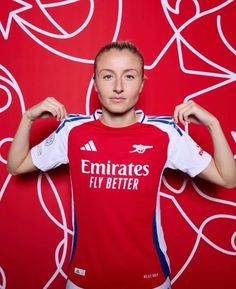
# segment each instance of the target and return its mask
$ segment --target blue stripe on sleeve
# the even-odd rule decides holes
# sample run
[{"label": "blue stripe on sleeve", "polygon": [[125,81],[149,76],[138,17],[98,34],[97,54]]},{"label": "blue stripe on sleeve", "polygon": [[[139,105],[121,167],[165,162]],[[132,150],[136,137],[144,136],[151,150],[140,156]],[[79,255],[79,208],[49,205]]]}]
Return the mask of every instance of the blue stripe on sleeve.
[{"label": "blue stripe on sleeve", "polygon": [[68,123],[81,120],[87,120],[91,119],[91,116],[85,116],[75,115],[71,116],[70,114],[70,118],[64,120],[58,128],[57,127],[56,133],[57,133],[64,127],[66,123]]}]

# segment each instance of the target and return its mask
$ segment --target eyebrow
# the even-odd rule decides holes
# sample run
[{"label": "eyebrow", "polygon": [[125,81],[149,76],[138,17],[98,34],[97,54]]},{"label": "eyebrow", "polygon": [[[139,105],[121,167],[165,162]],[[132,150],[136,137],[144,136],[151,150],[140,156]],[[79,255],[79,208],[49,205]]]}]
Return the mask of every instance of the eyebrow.
[{"label": "eyebrow", "polygon": [[[125,73],[133,71],[139,74],[140,73],[142,72],[140,72],[136,69],[132,68],[128,69],[125,69],[123,72]],[[110,69],[109,69],[103,68],[105,69],[100,69],[102,70],[98,71],[99,74],[105,71],[105,72],[109,72],[114,73],[114,70]]]}]

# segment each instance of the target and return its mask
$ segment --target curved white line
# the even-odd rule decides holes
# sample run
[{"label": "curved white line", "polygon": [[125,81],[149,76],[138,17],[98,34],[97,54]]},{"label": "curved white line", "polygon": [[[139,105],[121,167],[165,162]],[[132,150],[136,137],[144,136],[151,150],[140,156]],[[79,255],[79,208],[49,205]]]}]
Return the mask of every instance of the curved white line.
[{"label": "curved white line", "polygon": [[67,228],[64,224],[66,224],[65,214],[64,213],[62,204],[55,186],[48,175],[45,172],[45,177],[46,177],[50,185],[58,204],[62,218],[63,222],[63,224],[60,223],[50,212],[47,207],[43,199],[42,190],[41,183],[42,185],[42,177],[43,177],[42,173],[39,173],[37,185],[37,191],[41,206],[42,204],[43,209],[47,215],[58,227],[64,231],[68,232],[67,233],[72,235],[73,234],[72,231]]},{"label": "curved white line", "polygon": [[2,267],[0,267],[0,274],[2,277],[2,285],[0,285],[0,289],[5,289],[6,287],[6,276],[4,270],[3,271]]},{"label": "curved white line", "polygon": [[94,83],[94,81],[92,77],[91,79],[87,90],[86,97],[85,108],[86,114],[90,115],[90,106],[91,94]]},{"label": "curved white line", "polygon": [[[145,65],[145,69],[151,70],[151,69],[155,68],[164,55],[165,53],[174,41],[179,38],[183,42],[188,43],[188,47],[190,51],[191,51],[201,59],[210,65],[226,73],[226,78],[228,73],[234,75],[234,73],[220,66],[207,58],[201,54],[196,50],[184,39],[180,33],[184,28],[192,22],[198,19],[199,18],[211,13],[215,12],[220,9],[230,4],[233,0],[226,1],[226,2],[214,8],[198,14],[197,16],[193,17],[184,23],[178,30],[172,21],[169,14],[166,9],[170,8],[168,1],[164,0],[161,0],[164,13],[168,22],[175,33],[170,39],[156,58],[153,63],[149,65]],[[192,71],[194,75],[195,74],[198,75],[198,73],[202,73],[204,72]],[[224,77],[224,75],[222,74],[214,75],[211,76]],[[189,71],[191,70],[187,71],[185,72],[191,72]],[[171,10],[173,9],[168,9]]]},{"label": "curved white line", "polygon": [[54,54],[66,59],[77,62],[85,63],[89,64],[93,64],[94,62],[93,60],[76,57],[68,55],[57,50],[46,44],[42,41],[39,39],[26,28],[27,27],[23,25],[19,19],[21,19],[17,16],[16,15],[15,19],[18,24],[29,37],[30,37],[37,43],[41,46]]},{"label": "curved white line", "polygon": [[[62,37],[65,35],[68,36],[69,33],[62,28],[61,25],[58,24],[53,17],[49,14],[45,8],[46,8],[41,2],[40,0],[36,0],[36,2],[38,5],[40,9],[44,15],[54,27],[60,31],[62,35],[54,34],[56,33],[51,33],[37,27],[26,21],[23,23],[32,29],[44,35],[49,36],[53,38]],[[55,5],[54,7],[54,3],[53,3],[50,8],[55,7],[57,6]],[[66,6],[68,4],[67,2]]]},{"label": "curved white line", "polygon": [[[226,1],[226,2],[214,8],[198,14],[191,18],[187,21],[180,27],[177,29],[172,20],[170,17],[169,12],[168,14],[167,9],[172,10],[167,0],[163,0],[161,1],[164,13],[168,22],[175,33],[174,34],[170,39],[162,50],[151,65],[145,65],[145,69],[153,69],[157,65],[164,55],[165,53],[174,41],[179,38],[182,40],[184,39],[180,33],[185,28],[194,21],[201,17],[202,17],[208,14],[213,13],[217,11],[230,4],[233,0]],[[194,49],[191,45],[190,47],[187,47],[194,53],[198,53],[196,54],[200,59],[204,59],[205,62],[214,67],[225,72],[227,74],[233,73],[229,71],[225,69],[225,70],[199,53],[197,50],[193,51]],[[219,74],[218,73],[218,77],[223,77],[223,75]],[[198,74],[197,70],[195,74]],[[217,67],[213,66],[216,65]]]},{"label": "curved white line", "polygon": [[170,47],[173,42],[175,41],[176,37],[176,35],[174,34],[167,43],[162,50],[158,55],[152,64],[148,65],[145,65],[144,68],[148,70],[150,70],[154,69],[165,54]]},{"label": "curved white line", "polygon": [[[51,16],[47,11],[46,9],[49,8],[56,8],[54,7],[69,5],[73,3],[79,2],[80,0],[67,1],[59,2],[50,3],[50,5],[43,5],[40,0],[36,0],[36,2],[45,16],[54,26],[55,27],[63,34],[68,34]],[[39,28],[37,27],[33,26],[36,28]],[[45,30],[44,32],[46,32]]]},{"label": "curved white line", "polygon": [[[236,217],[228,215],[220,214],[208,218],[202,223],[199,229],[198,235],[197,236],[196,241],[190,254],[186,261],[182,267],[176,275],[172,278],[171,283],[172,284],[181,276],[184,271],[191,261],[195,254],[201,239],[204,235],[203,236],[202,232],[207,223],[214,219],[223,218],[235,219],[236,221]],[[217,249],[222,252],[231,255],[236,256],[236,252],[232,252],[232,254],[230,251],[222,249],[222,248],[216,245],[211,241],[210,240],[210,244],[216,249]]]},{"label": "curved white line", "polygon": [[226,2],[213,8],[203,12],[191,18],[187,21],[179,28],[176,27],[173,22],[164,4],[165,4],[165,0],[161,0],[164,13],[169,24],[173,30],[177,39],[181,40],[184,44],[191,52],[210,65],[215,68],[226,73],[226,74],[230,74],[234,75],[235,73],[217,64],[201,54],[201,53],[191,46],[181,34],[182,31],[193,22],[204,16],[217,11],[230,4],[233,0],[226,1]]},{"label": "curved white line", "polygon": [[225,200],[217,198],[212,197],[208,195],[207,195],[200,190],[194,180],[192,180],[192,183],[193,187],[198,194],[205,199],[208,199],[206,200],[210,201],[226,205],[228,205],[236,207],[236,202]]},{"label": "curved white line", "polygon": [[61,261],[59,261],[61,247],[64,246],[65,246],[64,238],[58,245],[55,252],[55,258],[56,256],[55,261],[56,265],[60,272],[62,276],[63,276],[66,280],[67,276],[63,270],[62,271],[62,266],[64,262],[65,261],[61,259]]},{"label": "curved white line", "polygon": [[223,74],[208,72],[199,71],[186,69],[184,65],[184,62],[182,56],[182,51],[180,42],[177,38],[178,56],[179,54],[180,67],[182,71],[188,74],[203,76],[216,77],[220,77],[225,78],[230,80],[222,81],[219,83],[204,89],[194,93],[188,96],[187,99],[189,99],[191,98],[210,91],[217,88],[235,81],[236,79],[236,75],[235,73],[225,74],[226,75]]},{"label": "curved white line", "polygon": [[25,108],[24,99],[20,89],[16,81],[13,76],[4,66],[0,64],[0,69],[10,78],[8,79],[0,75],[0,79],[4,81],[10,85],[16,91],[17,95],[19,98],[21,109],[22,115],[25,111]]},{"label": "curved white line", "polygon": [[42,5],[47,8],[52,8],[62,6],[68,5],[73,3],[81,1],[82,0],[65,0],[63,1],[50,3],[44,4]]},{"label": "curved white line", "polygon": [[186,97],[185,98],[183,102],[186,102],[193,98],[211,91],[217,88],[219,88],[223,86],[227,85],[235,81],[234,79],[228,79],[230,80],[226,80],[211,86],[198,91],[191,94]]},{"label": "curved white line", "polygon": [[123,6],[123,2],[122,0],[118,0],[118,12],[116,26],[115,31],[113,36],[112,41],[116,41],[120,30],[121,22],[122,18]]},{"label": "curved white line", "polygon": [[[158,55],[152,64],[148,65],[145,65],[145,69],[152,69],[156,66],[163,56],[168,49],[174,41],[176,38],[176,32],[170,39],[162,50]],[[181,31],[186,27],[182,25],[179,29],[176,28],[169,16],[169,14],[166,10],[165,7],[169,10],[174,13],[176,13],[176,9],[175,11],[169,4],[167,0],[162,0],[161,2],[163,10],[165,14],[166,18],[168,21],[170,25],[174,31],[177,30],[181,32]],[[188,21],[187,21],[185,25],[188,24]],[[221,10],[221,7],[220,8]]]},{"label": "curved white line", "polygon": [[[43,200],[41,186],[43,173],[40,173],[38,178],[37,187],[38,195],[40,200],[40,204],[41,204],[45,212],[52,221],[59,227],[63,230],[64,239],[60,242],[56,248],[55,253],[55,262],[57,266],[57,269],[48,281],[44,286],[43,289],[47,289],[52,283],[60,272],[65,279],[67,277],[66,276],[62,269],[62,267],[64,263],[66,257],[68,245],[68,234],[72,234],[71,230],[68,229],[67,224],[66,218],[63,206],[57,190],[49,175],[46,173],[44,174],[46,178],[49,183],[52,190],[56,199],[60,212],[62,220],[62,224],[58,221],[56,219],[49,211],[46,206]],[[63,245],[63,250],[60,261],[59,263],[59,252],[62,245]]]},{"label": "curved white line", "polygon": [[[201,238],[207,243],[214,248],[219,251],[225,254],[230,255],[236,256],[236,252],[234,252],[226,250],[219,246],[214,243],[202,233],[203,229],[207,223],[214,219],[221,218],[227,218],[236,220],[236,216],[223,214],[212,216],[204,220],[201,225],[199,229],[198,229],[186,214],[183,210],[182,208],[174,197],[169,195],[162,192],[159,192],[161,196],[171,200],[180,213],[193,230],[197,233],[197,236],[196,241],[191,252],[183,266],[181,268],[176,275],[172,278],[171,283],[173,284],[181,275],[189,264],[193,257],[196,251],[199,244]],[[235,246],[232,246],[234,250],[235,250]],[[234,234],[231,239],[232,240]]]},{"label": "curved white line", "polygon": [[236,220],[236,216],[232,215],[221,214],[212,216],[205,219],[199,229],[196,226],[190,219],[179,204],[175,198],[175,197],[169,195],[165,193],[161,192],[161,196],[165,197],[166,198],[171,199],[175,206],[186,221],[190,226],[197,234],[201,233],[201,238],[207,243],[211,246],[219,251],[228,255],[236,255],[236,252],[228,251],[230,250],[225,250],[224,248],[220,247],[212,242],[212,241],[203,234],[202,235],[201,229],[202,225],[204,227],[206,224],[207,223],[213,219],[219,218],[221,217],[228,218]]},{"label": "curved white line", "polygon": [[55,254],[55,261],[57,268],[53,275],[51,277],[48,281],[44,286],[43,289],[47,289],[51,285],[58,275],[59,274],[61,274],[66,280],[67,278],[67,276],[62,269],[62,267],[63,263],[58,261],[59,259],[59,253],[61,246],[65,245],[64,244],[64,240],[60,241],[62,242],[59,242],[58,246],[56,247]]},{"label": "curved white line", "polygon": [[[31,25],[29,23],[20,17],[21,16],[16,15],[15,18],[15,20],[18,24],[29,37],[30,37],[37,43],[46,49],[55,54],[61,57],[72,61],[90,64],[94,64],[94,60],[81,58],[72,56],[59,51],[46,44],[38,38],[32,33],[27,29],[27,25]],[[122,8],[122,0],[119,0],[118,3],[119,3],[118,12],[118,18],[116,26],[115,33],[113,37],[115,40],[119,32],[120,22],[121,22]],[[93,10],[90,10],[90,17],[92,13],[91,11]]]},{"label": "curved white line", "polygon": [[202,233],[204,227],[211,221],[217,219],[227,219],[236,220],[236,216],[235,215],[223,214],[218,214],[209,217],[203,221],[199,229],[199,238],[201,238],[201,237],[211,246],[215,249],[224,254],[232,256],[236,256],[236,251],[230,251],[225,249],[220,246],[217,245],[203,234]]},{"label": "curved white line", "polygon": [[[194,54],[199,58],[204,61],[204,62],[217,69],[223,72],[227,75],[227,74],[232,75],[232,78],[235,78],[235,72],[232,71],[212,61],[194,48],[186,41],[184,37],[180,36],[179,38],[184,45]],[[210,72],[209,74],[207,74],[205,75],[211,76]],[[220,77],[220,74],[219,75]]]},{"label": "curved white line", "polygon": [[[231,134],[236,144],[236,132],[235,131],[231,131]],[[236,153],[234,156],[235,160],[236,158]]]},{"label": "curved white line", "polygon": [[236,144],[236,131],[231,131],[231,134]]},{"label": "curved white line", "polygon": [[[8,77],[9,78],[3,77],[4,76],[0,75],[0,80],[10,85],[16,92],[20,102],[20,105],[22,114],[24,113],[25,109],[24,101],[23,96],[19,87],[13,76],[4,66],[0,64],[0,70],[2,70]],[[9,173],[4,182],[0,192],[0,202],[5,192],[7,186],[12,176],[11,173],[10,175]],[[7,141],[11,141],[14,139],[9,137],[0,141],[0,147]],[[6,164],[6,160],[0,155],[0,161]],[[7,103],[7,107],[9,107],[10,103],[12,100],[12,96],[9,100],[9,102]]]},{"label": "curved white line", "polygon": [[218,5],[213,8],[206,10],[205,11],[200,13],[196,13],[196,14],[181,25],[179,29],[175,26],[166,8],[167,8],[169,4],[165,4],[169,2],[166,0],[161,0],[163,10],[170,25],[173,30],[178,34],[193,22],[198,19],[205,16],[220,10],[225,7],[231,4],[234,0],[228,0],[223,3]]},{"label": "curved white line", "polygon": [[[182,41],[181,40],[177,38],[176,40],[177,42],[177,49],[179,58],[179,62],[181,70],[186,73],[189,74],[203,76],[219,77],[224,78],[236,79],[236,74],[234,73],[226,74],[211,72],[207,71],[209,72],[204,71],[187,69],[185,66],[182,51],[182,44],[181,46]],[[201,55],[199,58],[203,59],[200,57],[205,57],[201,54]]]},{"label": "curved white line", "polygon": [[[122,17],[123,7],[123,2],[122,0],[118,0],[118,10],[116,26],[115,31],[113,36],[112,41],[116,41],[117,40],[120,29]],[[87,91],[86,96],[85,108],[86,114],[90,114],[90,106],[91,94],[94,82],[93,78],[91,78]]]},{"label": "curved white line", "polygon": [[4,194],[8,184],[12,176],[13,175],[9,174],[8,175],[6,178],[0,191],[0,202]]},{"label": "curved white line", "polygon": [[231,238],[231,244],[235,251],[236,251],[236,232],[234,232]]},{"label": "curved white line", "polygon": [[217,17],[217,26],[219,34],[220,37],[222,41],[228,49],[230,51],[235,55],[236,55],[236,49],[233,48],[226,39],[226,38],[222,30],[221,21],[221,17],[219,14]]},{"label": "curved white line", "polygon": [[7,100],[6,104],[2,107],[0,107],[0,113],[8,109],[11,103],[12,97],[11,99],[11,94],[8,88],[0,84],[0,89],[4,90],[6,92],[7,96]]},{"label": "curved white line", "polygon": [[[0,141],[0,148],[1,150],[1,146],[5,143],[9,141],[12,142],[13,138],[5,138],[1,140]],[[2,163],[7,164],[7,160],[5,160],[2,156],[0,152],[0,160]]]},{"label": "curved white line", "polygon": [[182,186],[178,189],[173,188],[168,182],[165,176],[163,176],[162,180],[164,185],[172,192],[177,194],[181,194],[185,189],[188,181],[189,179],[188,175],[185,174],[185,176]]},{"label": "curved white line", "polygon": [[62,28],[50,15],[46,10],[43,4],[38,0],[36,0],[36,1],[42,12],[45,16],[51,23],[54,27],[58,29],[62,34],[62,35],[46,31],[34,25],[27,21],[23,18],[18,15],[16,16],[17,18],[17,23],[21,22],[23,24],[34,31],[43,35],[56,39],[68,39],[73,37],[77,35],[83,31],[89,23],[93,15],[94,11],[94,1],[90,0],[90,9],[87,17],[83,24],[77,29],[73,32],[69,33]]},{"label": "curved white line", "polygon": [[[166,6],[168,10],[175,14],[179,14],[179,12],[180,4],[182,0],[177,0],[175,5],[175,9],[173,8],[172,7],[169,3],[168,0],[166,0]],[[191,0],[194,2],[196,9],[196,13],[198,13],[199,15],[200,10],[200,6],[197,0]]]}]

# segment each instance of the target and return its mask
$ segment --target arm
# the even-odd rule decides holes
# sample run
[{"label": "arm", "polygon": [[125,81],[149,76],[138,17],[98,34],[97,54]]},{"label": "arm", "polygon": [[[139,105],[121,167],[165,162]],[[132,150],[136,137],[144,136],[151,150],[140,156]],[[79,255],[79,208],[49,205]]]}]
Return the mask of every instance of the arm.
[{"label": "arm", "polygon": [[226,188],[232,188],[236,186],[236,166],[234,158],[227,141],[225,137],[219,122],[217,118],[197,104],[192,101],[182,104],[178,105],[175,109],[174,114],[174,118],[175,122],[179,121],[183,124],[189,123],[204,124],[208,129],[213,143],[214,153],[213,158],[207,168],[201,172],[198,176],[202,178],[218,185],[222,186]]},{"label": "arm", "polygon": [[45,118],[53,116],[58,120],[64,119],[66,115],[66,111],[63,105],[53,98],[50,97],[32,107],[23,114],[22,118],[12,143],[8,154],[7,167],[8,171],[13,175],[25,173],[37,170],[32,161],[29,144],[29,140],[30,132],[32,124],[36,119],[41,118]]}]

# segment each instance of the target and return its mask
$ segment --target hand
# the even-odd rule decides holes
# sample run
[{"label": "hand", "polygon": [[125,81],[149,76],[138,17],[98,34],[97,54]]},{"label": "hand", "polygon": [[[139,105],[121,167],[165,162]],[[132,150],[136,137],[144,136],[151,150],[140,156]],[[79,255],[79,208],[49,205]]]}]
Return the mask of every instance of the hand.
[{"label": "hand", "polygon": [[46,99],[30,108],[30,109],[26,111],[26,115],[29,120],[33,121],[39,118],[43,118],[54,117],[59,121],[65,118],[67,114],[66,110],[63,104],[62,104],[52,97],[47,97]]},{"label": "hand", "polygon": [[194,102],[194,101],[191,100],[187,102],[176,106],[173,117],[175,122],[178,123],[178,121],[184,125],[188,123],[202,124],[208,127],[210,127],[213,123],[217,121],[216,117],[203,108],[199,105]]}]

